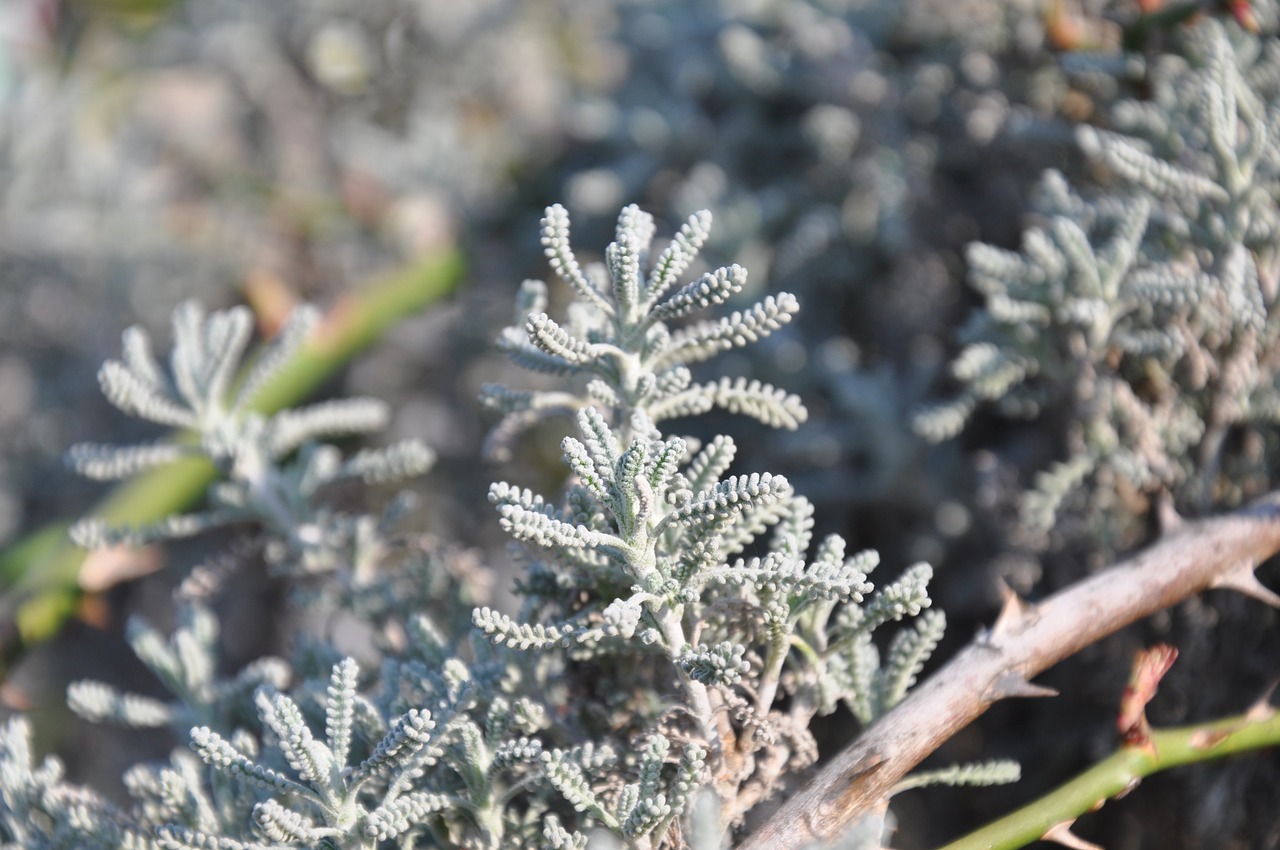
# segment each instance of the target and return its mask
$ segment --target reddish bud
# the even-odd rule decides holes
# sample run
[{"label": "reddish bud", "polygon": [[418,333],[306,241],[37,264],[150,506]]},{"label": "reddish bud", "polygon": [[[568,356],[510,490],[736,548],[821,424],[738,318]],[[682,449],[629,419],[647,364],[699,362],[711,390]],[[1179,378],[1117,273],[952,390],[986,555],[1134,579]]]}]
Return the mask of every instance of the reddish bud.
[{"label": "reddish bud", "polygon": [[1256,34],[1260,32],[1260,25],[1252,7],[1251,0],[1228,0],[1228,6],[1233,16],[1239,25],[1248,32]]},{"label": "reddish bud", "polygon": [[1125,746],[1143,746],[1148,745],[1150,728],[1145,717],[1145,708],[1157,692],[1159,683],[1175,661],[1178,653],[1175,648],[1165,644],[1158,644],[1154,647],[1136,652],[1130,679],[1121,699],[1117,723],[1117,729]]}]

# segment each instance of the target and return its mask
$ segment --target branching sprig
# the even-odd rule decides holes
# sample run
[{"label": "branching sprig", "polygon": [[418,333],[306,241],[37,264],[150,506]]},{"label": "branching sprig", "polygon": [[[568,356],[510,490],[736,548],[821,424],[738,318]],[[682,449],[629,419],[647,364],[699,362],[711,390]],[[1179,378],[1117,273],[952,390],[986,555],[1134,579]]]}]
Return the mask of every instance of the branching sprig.
[{"label": "branching sprig", "polygon": [[180,609],[180,624],[168,640],[138,617],[128,622],[127,637],[137,657],[163,682],[176,699],[167,703],[138,694],[122,693],[107,683],[87,679],[69,685],[67,699],[72,710],[89,720],[138,727],[168,726],[184,734],[194,725],[205,725],[229,731],[237,726],[254,691],[263,685],[283,689],[291,676],[288,665],[280,658],[266,657],[257,660],[229,679],[218,678],[218,641],[220,628],[216,616],[208,607],[196,601],[186,601]]},{"label": "branching sprig", "polygon": [[72,528],[73,540],[89,549],[121,544],[136,546],[163,539],[190,536],[226,524],[246,521],[259,523],[278,543],[270,553],[281,571],[301,573],[326,572],[359,559],[353,551],[363,518],[333,514],[316,503],[322,487],[344,479],[386,483],[422,474],[434,463],[434,452],[412,439],[380,449],[365,449],[345,461],[335,447],[318,442],[323,439],[371,433],[385,427],[390,415],[386,404],[368,397],[327,401],[263,416],[254,409],[255,397],[303,343],[317,316],[311,308],[296,309],[277,336],[248,366],[241,366],[252,331],[252,315],[243,306],[208,315],[193,301],[179,306],[173,320],[174,345],[167,374],[155,358],[148,333],[134,326],[124,333],[122,360],[107,362],[98,375],[106,398],[126,413],[189,432],[166,442],[137,446],[76,445],[67,458],[80,473],[102,480],[126,478],[160,464],[191,457],[208,459],[222,477],[209,491],[209,507],[197,513],[172,515],[144,527],[114,527],[98,519],[85,519]]},{"label": "branching sprig", "polygon": [[[569,245],[569,216],[561,205],[549,206],[542,223],[542,242],[555,274],[572,288],[579,300],[563,326],[545,314],[545,283],[526,280],[522,311],[515,326],[504,332],[498,346],[517,363],[532,370],[565,374],[588,372],[603,381],[619,413],[614,425],[627,429],[633,414],[642,410],[652,422],[703,411],[718,405],[791,429],[806,419],[800,400],[759,382],[691,387],[687,366],[723,350],[757,341],[787,323],[799,308],[795,297],[785,292],[723,319],[673,330],[667,324],[694,311],[725,302],[743,289],[747,272],[737,265],[718,269],[670,293],[681,273],[694,261],[709,232],[712,217],[705,211],[693,214],[646,275],[642,262],[652,254],[653,219],[632,205],[619,215],[616,240],[606,249],[608,283],[593,281],[582,268]],[[591,405],[590,395],[536,392],[518,395],[488,387],[484,396],[505,413],[496,430],[503,442],[489,447],[497,453],[509,448],[510,440],[543,417]]]},{"label": "branching sprig", "polygon": [[[634,206],[623,209],[600,276],[578,263],[569,246],[567,214],[552,206],[543,222],[543,240],[553,268],[578,295],[563,325],[545,315],[545,285],[525,282],[516,327],[505,331],[499,345],[514,361],[537,371],[590,375],[582,394],[521,392],[486,386],[483,399],[505,416],[494,431],[506,439],[546,414],[573,411],[576,429],[561,445],[571,476],[563,504],[506,482],[493,485],[489,498],[538,579],[523,586],[525,602],[520,620],[483,607],[472,622],[496,647],[534,656],[526,664],[546,664],[561,652],[591,666],[588,679],[573,687],[609,693],[625,706],[615,722],[647,740],[637,781],[624,784],[610,803],[590,768],[548,749],[537,756],[548,780],[580,815],[635,847],[657,847],[686,815],[693,787],[705,770],[713,779],[722,823],[734,824],[779,781],[782,771],[807,764],[817,751],[806,730],[814,713],[832,711],[840,700],[866,701],[868,721],[902,697],[941,635],[942,616],[930,615],[897,637],[884,661],[863,677],[850,672],[869,659],[870,633],[884,622],[918,615],[927,605],[928,567],[918,566],[877,595],[867,577],[877,560],[873,552],[846,557],[843,539],[826,538],[809,561],[814,511],[783,477],[766,473],[730,474],[736,448],[729,437],[718,436],[700,448],[659,430],[665,420],[722,407],[776,427],[796,428],[806,411],[795,396],[745,377],[695,384],[689,366],[727,349],[757,341],[788,322],[799,306],[786,292],[718,320],[668,327],[698,309],[726,303],[743,289],[747,273],[738,266],[723,267],[681,287],[676,281],[707,237],[710,214],[694,215],[646,274],[654,224]],[[569,733],[625,751],[629,741],[567,705]],[[677,692],[677,714],[643,707],[646,692]],[[674,772],[658,755],[678,750],[685,752]],[[657,678],[641,684],[632,670],[651,670]],[[734,558],[750,548],[761,554]]]},{"label": "branching sprig", "polygon": [[[955,437],[980,405],[1021,419],[1064,414],[1070,423],[1066,458],[1039,474],[1023,508],[1023,525],[1040,536],[1054,525],[1062,501],[1074,491],[1117,478],[1142,494],[1170,493],[1183,511],[1204,512],[1212,499],[1234,503],[1250,495],[1230,480],[1258,461],[1236,456],[1227,435],[1273,424],[1280,413],[1276,350],[1280,335],[1275,282],[1280,271],[1280,128],[1275,119],[1280,97],[1269,40],[1208,18],[1178,32],[1176,52],[1152,63],[1143,84],[1151,100],[1121,100],[1112,108],[1110,129],[1081,126],[1077,133],[1079,147],[1115,177],[1111,187],[1079,195],[1057,171],[1045,174],[1035,207],[1045,223],[1025,232],[1019,253],[977,243],[968,249],[970,284],[985,298],[985,307],[960,333],[961,350],[948,371],[958,392],[916,414],[915,429],[933,442]],[[1101,525],[1115,526],[1122,520],[1108,510],[1104,484],[1090,499]]]},{"label": "branching sprig", "polygon": [[300,706],[287,695],[263,687],[254,697],[269,745],[288,768],[273,768],[261,758],[253,758],[207,726],[191,730],[192,749],[210,767],[233,780],[266,790],[270,796],[253,807],[253,820],[273,841],[310,846],[324,843],[340,847],[364,847],[369,839],[385,840],[409,835],[425,827],[422,819],[454,807],[459,802],[444,795],[420,791],[406,793],[406,777],[420,776],[424,750],[437,758],[440,752],[430,749],[437,725],[428,711],[410,710],[386,724],[386,734],[372,746],[369,756],[355,766],[349,763],[356,714],[361,702],[357,693],[358,667],[349,657],[333,666],[325,702],[323,739],[315,735]]},{"label": "branching sprig", "polygon": [[32,754],[30,725],[24,718],[11,718],[0,730],[0,838],[6,846],[25,848],[84,848],[88,850],[110,850],[115,847],[130,850],[149,850],[156,845],[145,829],[139,828],[128,815],[90,790],[63,783],[63,766],[56,758],[48,758],[37,764]]}]

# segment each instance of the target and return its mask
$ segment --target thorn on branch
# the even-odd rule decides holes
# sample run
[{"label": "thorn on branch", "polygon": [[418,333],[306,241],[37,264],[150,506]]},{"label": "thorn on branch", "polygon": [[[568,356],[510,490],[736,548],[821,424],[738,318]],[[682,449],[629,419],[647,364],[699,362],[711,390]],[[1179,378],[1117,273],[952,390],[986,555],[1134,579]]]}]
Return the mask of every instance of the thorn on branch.
[{"label": "thorn on branch", "polygon": [[1004,638],[1014,634],[1039,617],[1037,606],[1021,598],[1004,580],[999,579],[999,591],[1003,601],[1002,607],[996,621],[987,633],[986,642],[989,646],[998,647]]},{"label": "thorn on branch", "polygon": [[1073,833],[1070,827],[1075,823],[1073,819],[1056,824],[1044,833],[1041,840],[1054,842],[1075,850],[1106,850],[1101,846],[1083,839]]},{"label": "thorn on branch", "polygon": [[1021,674],[1014,671],[1010,671],[998,677],[991,691],[996,700],[1017,697],[1030,698],[1053,697],[1059,694],[1057,690],[1051,687],[1036,684],[1029,681]]},{"label": "thorn on branch", "polygon": [[1212,582],[1211,587],[1234,590],[1276,608],[1280,608],[1280,596],[1268,588],[1259,581],[1253,571],[1257,565],[1246,559],[1222,574]]},{"label": "thorn on branch", "polygon": [[1166,535],[1175,531],[1185,524],[1185,520],[1178,512],[1174,504],[1172,496],[1166,491],[1162,491],[1157,497],[1156,513],[1158,525],[1162,535]]},{"label": "thorn on branch", "polygon": [[1253,703],[1247,711],[1245,716],[1251,722],[1259,722],[1269,719],[1276,713],[1276,709],[1271,703],[1271,699],[1280,681],[1273,681],[1259,699]]},{"label": "thorn on branch", "polygon": [[1190,740],[1191,747],[1196,750],[1212,750],[1244,726],[1230,729],[1204,729],[1193,734]]},{"label": "thorn on branch", "polygon": [[1211,750],[1217,747],[1231,736],[1251,725],[1268,721],[1276,714],[1276,708],[1269,702],[1278,682],[1273,682],[1259,699],[1253,703],[1241,717],[1239,722],[1229,727],[1216,729],[1206,728],[1193,733],[1190,739],[1191,747],[1198,750]]}]

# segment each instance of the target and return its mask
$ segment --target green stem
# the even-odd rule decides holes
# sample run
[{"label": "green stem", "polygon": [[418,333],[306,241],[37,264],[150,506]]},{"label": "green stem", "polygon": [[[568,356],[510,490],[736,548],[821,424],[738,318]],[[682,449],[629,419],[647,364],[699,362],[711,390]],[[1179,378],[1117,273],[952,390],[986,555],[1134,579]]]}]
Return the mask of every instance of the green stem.
[{"label": "green stem", "polygon": [[805,658],[807,662],[817,668],[823,663],[823,656],[813,648],[811,644],[802,637],[793,633],[790,637],[789,642],[790,646],[797,649]]},{"label": "green stem", "polygon": [[[465,270],[460,255],[450,249],[427,257],[339,300],[309,340],[254,397],[252,408],[261,413],[275,412],[303,400],[348,360],[380,338],[397,321],[438,301],[454,289]],[[79,575],[87,553],[70,542],[66,533],[69,523],[59,521],[32,533],[0,555],[0,677],[26,646],[53,637],[75,610],[80,598]],[[90,513],[112,525],[141,525],[161,519],[198,501],[214,478],[213,466],[204,460],[183,460],[148,472],[114,487]]]},{"label": "green stem", "polygon": [[1109,757],[1043,797],[996,821],[947,845],[939,850],[1013,850],[1037,841],[1055,825],[1066,823],[1133,788],[1142,778],[1163,770],[1188,764],[1213,760],[1240,753],[1280,744],[1280,713],[1268,709],[1265,714],[1252,712],[1202,724],[1151,732],[1151,747],[1138,746],[1121,748]]}]

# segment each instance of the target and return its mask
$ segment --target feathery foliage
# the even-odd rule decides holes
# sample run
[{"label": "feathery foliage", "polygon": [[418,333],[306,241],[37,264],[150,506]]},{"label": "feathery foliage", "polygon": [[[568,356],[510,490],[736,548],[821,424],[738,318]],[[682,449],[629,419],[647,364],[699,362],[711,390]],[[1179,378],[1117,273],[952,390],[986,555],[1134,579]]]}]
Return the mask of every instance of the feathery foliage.
[{"label": "feathery foliage", "polygon": [[305,339],[318,314],[311,308],[296,309],[275,337],[245,368],[241,366],[252,330],[252,315],[243,307],[208,315],[193,301],[179,306],[173,318],[174,347],[167,375],[155,357],[148,333],[135,326],[124,333],[122,360],[108,361],[99,372],[99,384],[110,402],[130,415],[186,431],[166,443],[121,447],[81,443],[68,452],[69,461],[82,475],[105,480],[125,478],[180,457],[201,457],[213,462],[221,478],[209,491],[209,506],[200,512],[170,516],[145,528],[113,528],[96,519],[83,520],[72,528],[73,540],[89,549],[121,544],[136,546],[153,541],[194,535],[225,524],[249,521],[262,525],[276,543],[269,553],[281,572],[320,573],[357,562],[361,518],[335,514],[316,501],[322,487],[346,479],[385,483],[423,474],[435,460],[432,451],[414,439],[380,449],[366,449],[345,460],[337,448],[317,440],[373,432],[386,426],[390,412],[383,402],[366,398],[328,401],[264,416],[254,411],[255,394],[273,377]]},{"label": "feathery foliage", "polygon": [[327,606],[376,621],[377,677],[324,643],[303,641],[293,662],[265,658],[225,680],[218,675],[218,626],[208,599],[219,589],[209,570],[183,584],[178,627],[168,639],[140,620],[129,626],[134,650],[173,694],[168,702],[87,680],[70,686],[69,702],[89,720],[171,728],[190,740],[166,765],[139,766],[125,780],[134,804],[125,811],[64,788],[55,762],[33,768],[21,722],[4,732],[4,839],[23,847],[90,846],[196,848],[583,847],[595,827],[638,849],[681,846],[697,789],[708,786],[719,823],[731,827],[817,755],[808,722],[845,700],[866,723],[901,699],[941,635],[942,616],[929,611],[895,637],[881,660],[870,637],[880,625],[924,613],[930,569],[920,564],[878,592],[867,577],[879,560],[871,551],[850,556],[838,535],[813,543],[813,507],[779,474],[731,471],[736,447],[727,435],[706,442],[662,432],[659,423],[719,407],[792,429],[807,416],[798,398],[761,382],[727,379],[695,384],[689,365],[767,335],[790,320],[799,303],[786,293],[708,321],[691,314],[732,301],[745,283],[746,271],[734,265],[680,283],[710,230],[710,213],[692,215],[662,252],[653,249],[654,220],[634,206],[623,210],[603,264],[582,265],[573,254],[566,211],[552,206],[543,221],[543,244],[552,267],[577,296],[563,324],[545,314],[545,285],[524,283],[517,322],[498,343],[516,363],[582,380],[556,392],[485,388],[484,402],[501,413],[493,446],[506,449],[524,428],[549,414],[570,413],[576,429],[561,444],[570,478],[560,499],[506,483],[494,483],[488,495],[528,570],[516,616],[486,606],[473,609],[471,637],[444,632],[418,580],[456,611],[466,589],[430,578],[441,557],[393,561],[387,517],[340,517],[315,499],[323,485],[346,477],[378,482],[422,471],[431,454],[413,442],[344,457],[323,438],[371,431],[387,419],[383,406],[371,400],[327,402],[266,417],[251,412],[253,392],[303,335],[309,313],[301,312],[239,378],[251,327],[246,311],[206,314],[189,303],[178,310],[168,374],[160,368],[142,331],[126,333],[123,359],[104,366],[101,380],[108,397],[125,412],[192,432],[190,437],[138,448],[76,447],[71,459],[86,474],[112,479],[192,453],[213,461],[220,473],[207,510],[136,531],[80,525],[79,538],[101,544],[179,536],[235,520],[259,525],[270,557],[292,578],[310,576]]},{"label": "feathery foliage", "polygon": [[[606,826],[631,846],[658,846],[673,839],[666,830],[688,814],[694,764],[704,765],[724,823],[736,823],[789,772],[811,763],[817,749],[807,730],[811,718],[845,700],[876,706],[865,722],[904,693],[941,633],[937,616],[889,652],[880,679],[862,681],[849,674],[868,649],[840,631],[873,628],[928,607],[926,567],[910,571],[882,600],[866,577],[877,560],[872,552],[846,557],[844,540],[832,535],[812,549],[813,509],[784,478],[766,473],[728,474],[736,450],[731,437],[719,436],[705,444],[662,432],[660,423],[720,406],[777,427],[796,428],[807,415],[798,399],[769,385],[728,379],[695,385],[688,365],[731,347],[747,345],[789,321],[799,304],[785,293],[717,320],[688,320],[693,311],[729,302],[741,289],[747,273],[736,266],[713,271],[682,287],[677,280],[711,227],[710,213],[696,213],[662,252],[652,247],[653,221],[633,206],[623,209],[602,266],[580,264],[571,249],[567,214],[552,206],[543,221],[543,243],[554,269],[576,294],[563,326],[545,314],[545,284],[525,282],[516,325],[504,332],[499,345],[515,362],[531,369],[585,377],[584,385],[574,391],[530,392],[487,386],[482,400],[503,414],[490,447],[500,452],[525,428],[546,416],[572,412],[577,429],[561,445],[571,477],[561,503],[504,482],[489,490],[504,529],[516,539],[530,574],[519,619],[480,608],[473,622],[497,646],[543,657],[563,653],[578,662],[562,670],[576,677],[570,690],[610,695],[603,725],[597,710],[576,719],[577,734],[616,751],[635,747],[635,741],[698,758],[676,773],[641,771],[641,783],[624,785],[613,810],[604,807],[590,772],[556,762],[555,785],[575,809]],[[673,692],[677,706],[654,704],[647,694]]]},{"label": "feathery foliage", "polygon": [[1274,41],[1210,18],[1177,32],[1178,52],[1132,63],[1150,90],[1150,100],[1120,100],[1112,106],[1110,129],[1082,126],[1076,135],[1081,149],[1109,173],[1110,183],[1088,194],[1079,193],[1056,171],[1045,174],[1035,202],[1040,224],[1024,232],[1020,252],[974,243],[968,250],[970,282],[986,303],[959,334],[963,347],[949,369],[959,394],[917,413],[915,428],[933,441],[954,437],[979,405],[992,406],[1002,414],[1030,419],[1065,410],[1071,423],[1066,458],[1040,473],[1023,503],[1023,523],[1042,532],[1051,527],[1065,498],[1084,487],[1099,517],[1109,509],[1106,494],[1121,488],[1148,495],[1170,493],[1177,505],[1201,511],[1211,503],[1241,501],[1266,460],[1231,447],[1277,421],[1280,378],[1275,366],[1280,317],[1275,307],[1280,237],[1280,78]]}]

